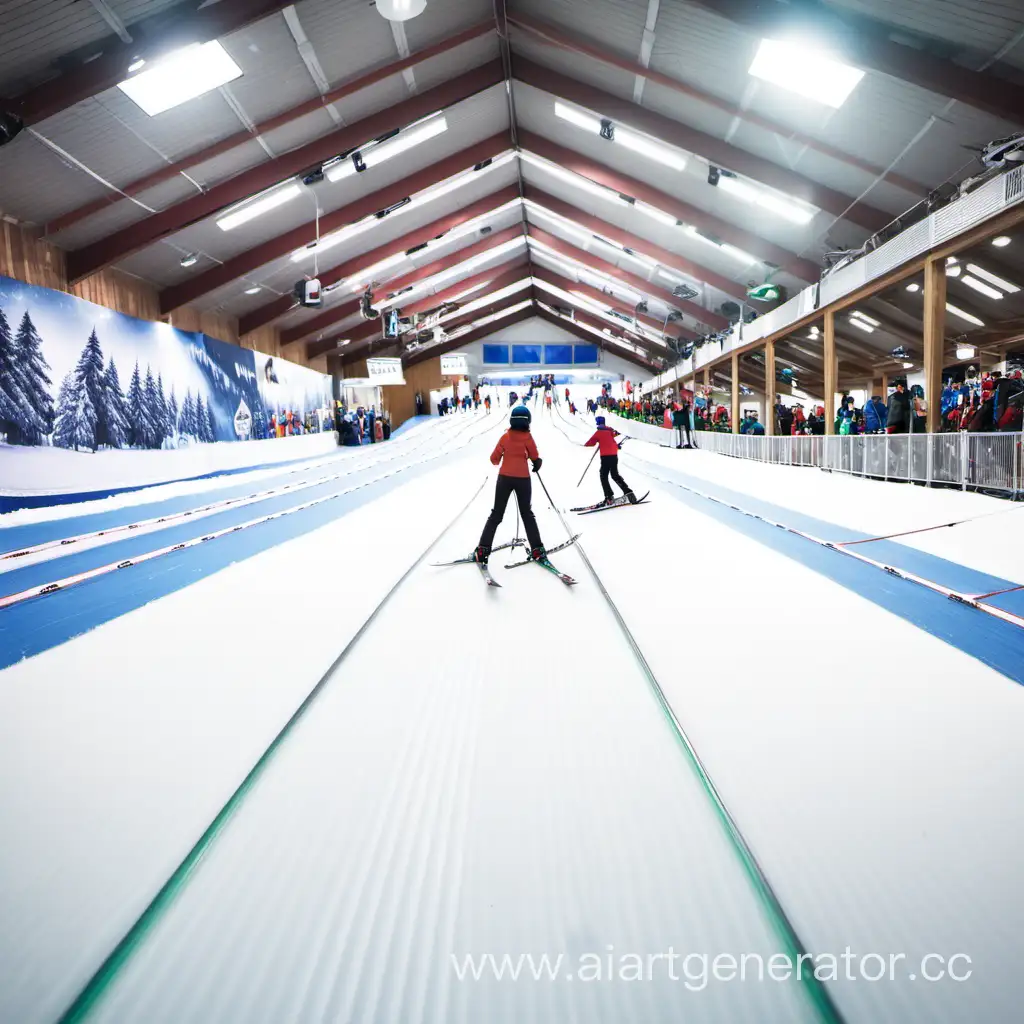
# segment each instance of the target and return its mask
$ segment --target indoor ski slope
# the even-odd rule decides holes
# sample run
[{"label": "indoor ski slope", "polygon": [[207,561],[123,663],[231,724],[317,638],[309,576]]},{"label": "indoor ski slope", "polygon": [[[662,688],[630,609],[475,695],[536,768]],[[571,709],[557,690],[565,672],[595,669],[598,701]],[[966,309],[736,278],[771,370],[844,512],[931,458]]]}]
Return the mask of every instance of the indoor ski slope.
[{"label": "indoor ski slope", "polygon": [[[581,543],[552,559],[580,582],[570,589],[534,565],[505,570],[506,551],[490,562],[502,589],[487,590],[473,566],[432,567],[472,549],[490,505],[494,474],[486,458],[506,418],[463,414],[413,427],[390,442],[274,470],[2,518],[0,551],[35,550],[0,563],[0,596],[112,568],[0,612],[0,1022],[434,1022],[947,1021],[1014,1019],[1023,994],[1015,957],[1024,899],[1013,870],[1020,848],[1024,654],[1020,591],[990,599],[1004,619],[872,565],[873,561],[973,596],[1024,582],[1018,507],[981,496],[887,485],[627,441],[621,472],[651,503],[579,518],[552,510],[536,484],[533,502],[548,546],[581,529]],[[725,980],[654,960],[650,980],[583,981],[578,959],[701,955],[844,954],[897,958],[892,979],[835,981]],[[590,425],[536,411],[545,482],[560,510],[599,499],[596,465],[578,490]],[[557,978],[460,980],[451,959],[491,954],[564,956]],[[969,980],[929,982],[914,974],[925,954],[970,956]],[[961,525],[856,545],[870,563],[806,538],[838,544],[965,520]],[[496,540],[514,535],[512,510]]]}]

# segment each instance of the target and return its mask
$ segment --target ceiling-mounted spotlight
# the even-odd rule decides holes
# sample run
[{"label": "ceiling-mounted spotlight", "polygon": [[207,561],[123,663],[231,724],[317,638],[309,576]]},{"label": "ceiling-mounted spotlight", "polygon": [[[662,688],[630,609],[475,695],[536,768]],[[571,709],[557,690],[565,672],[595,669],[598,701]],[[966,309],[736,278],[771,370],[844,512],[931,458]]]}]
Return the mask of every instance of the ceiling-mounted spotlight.
[{"label": "ceiling-mounted spotlight", "polygon": [[390,21],[404,22],[416,17],[424,11],[428,0],[374,0],[378,11],[386,19]]},{"label": "ceiling-mounted spotlight", "polygon": [[709,168],[707,180],[708,184],[712,186],[717,186],[719,183],[721,175],[720,169],[714,165],[709,165]]},{"label": "ceiling-mounted spotlight", "polygon": [[956,358],[959,360],[969,360],[975,357],[977,351],[975,347],[965,343],[958,342],[956,349]]},{"label": "ceiling-mounted spotlight", "polygon": [[140,70],[146,63],[145,59],[140,57],[136,57],[131,64],[130,63],[127,69],[128,73],[132,74]]},{"label": "ceiling-mounted spotlight", "polygon": [[184,268],[187,268],[195,265],[198,261],[198,255],[194,253],[189,253],[182,257],[179,264]]},{"label": "ceiling-mounted spotlight", "polygon": [[962,269],[957,258],[955,257],[949,257],[946,262],[945,272],[947,277],[951,277],[955,278],[960,276]]}]

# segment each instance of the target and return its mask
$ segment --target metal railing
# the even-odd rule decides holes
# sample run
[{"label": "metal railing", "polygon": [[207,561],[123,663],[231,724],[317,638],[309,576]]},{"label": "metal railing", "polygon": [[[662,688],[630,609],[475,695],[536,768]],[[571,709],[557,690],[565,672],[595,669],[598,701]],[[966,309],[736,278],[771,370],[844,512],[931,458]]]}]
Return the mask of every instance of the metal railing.
[{"label": "metal railing", "polygon": [[782,465],[813,467],[886,480],[915,482],[930,485],[946,485],[1004,493],[1012,497],[1024,497],[1024,450],[1021,432],[972,434],[968,433],[768,437],[702,431],[694,433],[697,443],[702,449],[720,454]]}]

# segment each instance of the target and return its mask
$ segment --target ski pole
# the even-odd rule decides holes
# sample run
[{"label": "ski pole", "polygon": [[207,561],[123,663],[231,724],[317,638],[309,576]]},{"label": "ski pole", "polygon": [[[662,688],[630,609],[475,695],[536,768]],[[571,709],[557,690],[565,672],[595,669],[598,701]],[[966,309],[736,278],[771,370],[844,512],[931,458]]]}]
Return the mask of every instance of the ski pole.
[{"label": "ski pole", "polygon": [[581,485],[584,478],[598,451],[598,447],[595,446],[594,451],[588,463],[586,468],[577,485],[577,489]]}]

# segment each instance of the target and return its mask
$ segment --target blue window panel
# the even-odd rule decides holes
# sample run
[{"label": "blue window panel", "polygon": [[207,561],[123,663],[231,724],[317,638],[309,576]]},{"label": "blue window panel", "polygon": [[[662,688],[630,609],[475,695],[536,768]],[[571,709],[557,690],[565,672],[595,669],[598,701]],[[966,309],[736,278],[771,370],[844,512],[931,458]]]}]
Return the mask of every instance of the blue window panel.
[{"label": "blue window panel", "polygon": [[540,364],[541,360],[541,345],[512,345],[512,364]]},{"label": "blue window panel", "polygon": [[483,363],[488,364],[507,365],[509,362],[509,346],[497,344],[483,344]]},{"label": "blue window panel", "polygon": [[577,364],[596,364],[598,361],[598,347],[595,345],[576,345],[574,348],[574,362]]},{"label": "blue window panel", "polygon": [[546,345],[544,352],[544,360],[547,365],[571,364],[573,361],[573,345]]}]

